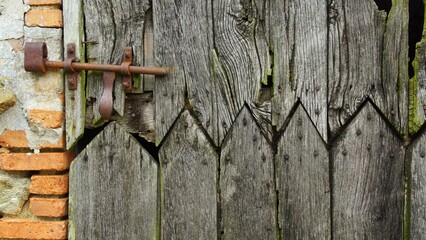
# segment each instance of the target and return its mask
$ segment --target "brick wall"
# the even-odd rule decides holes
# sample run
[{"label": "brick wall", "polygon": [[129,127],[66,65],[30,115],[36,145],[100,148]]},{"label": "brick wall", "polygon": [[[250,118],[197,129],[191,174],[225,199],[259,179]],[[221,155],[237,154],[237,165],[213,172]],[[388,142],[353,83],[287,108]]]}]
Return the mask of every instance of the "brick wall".
[{"label": "brick wall", "polygon": [[47,42],[50,60],[62,60],[62,19],[61,0],[1,0],[0,5],[0,239],[67,239],[68,170],[74,155],[64,150],[64,112],[63,75],[61,71],[54,71],[44,74],[25,73],[23,66],[23,46],[26,41],[43,41]]}]

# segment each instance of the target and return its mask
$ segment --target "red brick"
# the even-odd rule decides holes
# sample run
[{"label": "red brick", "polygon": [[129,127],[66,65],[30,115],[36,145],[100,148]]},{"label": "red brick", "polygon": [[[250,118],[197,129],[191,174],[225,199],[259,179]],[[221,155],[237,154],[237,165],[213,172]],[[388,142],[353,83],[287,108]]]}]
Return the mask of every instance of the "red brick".
[{"label": "red brick", "polygon": [[62,217],[67,216],[68,212],[68,199],[66,198],[58,198],[54,199],[48,198],[30,198],[30,202],[29,207],[30,211],[36,216],[43,217]]},{"label": "red brick", "polygon": [[69,169],[71,161],[73,160],[75,156],[73,152],[62,152],[60,153],[41,153],[37,154],[19,153],[14,153],[4,154],[0,155],[0,169],[7,170],[32,171],[50,170],[61,171]]},{"label": "red brick", "polygon": [[59,27],[57,28],[63,27],[62,14],[62,10],[56,9],[30,9],[25,15],[25,23],[27,26],[36,27],[34,26],[43,27]]},{"label": "red brick", "polygon": [[61,5],[62,3],[62,1],[60,0],[28,0],[28,4],[32,6],[36,6],[53,5]]},{"label": "red brick", "polygon": [[[2,134],[0,136],[0,146],[8,148],[17,149],[29,148],[27,139],[26,134],[24,130],[4,130]],[[61,150],[65,149],[65,134],[62,134],[57,143],[51,143],[43,142],[43,143],[36,146],[37,148],[42,149],[54,149]]]},{"label": "red brick", "polygon": [[28,148],[28,142],[26,136],[26,134],[24,130],[4,130],[2,134],[0,136],[0,146],[10,148]]},{"label": "red brick", "polygon": [[63,195],[68,193],[68,182],[69,178],[68,174],[64,174],[66,175],[35,175],[31,177],[31,183],[29,189],[30,193],[34,194],[51,195]]},{"label": "red brick", "polygon": [[0,238],[7,238],[14,239],[18,238],[23,239],[67,239],[67,229],[68,221],[51,221],[53,222],[45,221],[38,221],[22,219],[16,220],[0,220]]},{"label": "red brick", "polygon": [[64,113],[61,111],[44,110],[36,109],[32,109],[28,111],[27,117],[29,122],[33,124],[38,124],[44,127],[51,128],[61,128],[64,117]]}]

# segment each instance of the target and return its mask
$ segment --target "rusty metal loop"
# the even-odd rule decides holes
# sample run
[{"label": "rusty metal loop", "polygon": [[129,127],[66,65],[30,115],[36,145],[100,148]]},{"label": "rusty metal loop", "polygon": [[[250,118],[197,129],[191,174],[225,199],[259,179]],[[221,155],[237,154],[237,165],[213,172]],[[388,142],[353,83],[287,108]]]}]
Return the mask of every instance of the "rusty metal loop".
[{"label": "rusty metal loop", "polygon": [[131,75],[130,66],[133,63],[129,62],[122,62],[122,64],[120,66],[121,70],[120,68],[121,71],[120,71],[122,75],[129,76]]},{"label": "rusty metal loop", "polygon": [[115,77],[115,73],[113,72],[104,72],[103,75],[103,83],[104,81],[103,87],[103,91],[99,105],[99,111],[103,119],[108,120],[109,120],[112,114],[113,110],[113,93]]},{"label": "rusty metal loop", "polygon": [[70,73],[74,73],[77,71],[73,68],[72,63],[75,62],[75,58],[68,58],[64,60],[64,68],[65,72]]}]

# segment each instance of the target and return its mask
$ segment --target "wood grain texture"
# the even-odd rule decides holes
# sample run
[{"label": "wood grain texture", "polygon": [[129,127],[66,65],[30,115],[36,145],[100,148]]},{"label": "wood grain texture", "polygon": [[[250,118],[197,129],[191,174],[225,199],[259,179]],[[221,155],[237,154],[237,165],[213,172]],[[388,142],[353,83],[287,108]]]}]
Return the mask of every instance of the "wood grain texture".
[{"label": "wood grain texture", "polygon": [[185,104],[185,94],[189,95],[188,91],[194,91],[199,95],[195,97],[191,94],[188,98],[195,98],[208,112],[213,103],[206,94],[206,89],[209,89],[213,93],[210,81],[211,76],[209,63],[210,59],[209,54],[213,44],[212,43],[211,5],[210,1],[193,1],[153,0],[154,40],[154,55],[156,63],[160,66],[173,67],[173,72],[166,76],[156,78],[154,94],[156,105],[156,142],[158,143],[163,139]]},{"label": "wood grain texture", "polygon": [[69,216],[69,239],[157,239],[158,229],[158,177],[158,164],[141,146],[132,136],[127,133],[117,124],[113,122],[106,127],[79,155],[73,162],[70,171]]},{"label": "wood grain texture", "polygon": [[426,152],[426,137],[424,132],[412,144],[409,149],[409,154],[407,154],[411,161],[411,194],[410,219],[410,229],[411,239],[415,240],[426,239],[426,190],[425,186],[426,182],[426,164],[425,160]]},{"label": "wood grain texture", "polygon": [[222,215],[221,222],[221,239],[276,239],[278,228],[276,218],[276,195],[274,179],[274,173],[273,152],[271,147],[264,136],[247,107],[245,105],[234,123],[221,149],[220,170],[220,188],[221,210]]},{"label": "wood grain texture", "polygon": [[217,203],[218,199],[217,194],[217,179],[218,157],[215,151],[188,111],[184,111],[171,131],[160,150],[159,155],[161,167],[162,184],[161,188],[162,192],[161,206],[161,233],[162,239],[217,239]]},{"label": "wood grain texture", "polygon": [[[415,133],[424,123],[426,119],[426,42],[424,34],[421,41],[416,44],[415,58],[413,62],[414,72],[414,76],[410,79],[409,86],[409,108],[410,106],[409,113],[410,113],[409,120],[409,129],[410,133]],[[425,32],[426,24],[423,27],[423,32]]]},{"label": "wood grain texture", "polygon": [[[117,64],[121,64],[124,48],[129,46],[133,48],[133,65],[143,65],[144,36],[145,14],[150,7],[150,0],[131,0],[125,1],[113,0],[109,1],[97,0],[84,0],[85,25],[87,60],[90,63]],[[99,103],[103,89],[102,74],[91,72],[89,71],[87,77],[88,81],[87,94],[90,103],[94,105],[93,110],[93,117],[92,121],[93,125],[98,125],[102,120],[98,111]],[[114,108],[118,114],[122,116],[124,112],[124,100],[125,94],[122,89],[121,78],[117,75],[114,92]],[[139,83],[139,86],[135,86],[134,92],[141,92],[143,88],[140,83],[141,75],[133,75],[133,81]]]},{"label": "wood grain texture", "polygon": [[246,1],[236,2],[227,0],[219,1],[153,1],[154,19],[154,35],[155,59],[158,65],[173,67],[174,71],[166,77],[156,79],[155,88],[155,98],[157,114],[156,124],[157,142],[161,141],[171,126],[175,118],[183,107],[185,101],[190,104],[193,111],[216,145],[220,146],[224,137],[229,130],[239,110],[246,101],[252,107],[259,107],[259,111],[255,111],[260,121],[265,122],[261,127],[270,135],[271,129],[268,129],[271,117],[270,104],[259,100],[262,81],[266,82],[269,66],[269,53],[267,45],[265,15],[265,1]]},{"label": "wood grain texture", "polygon": [[331,239],[331,215],[330,192],[329,169],[329,154],[323,141],[309,117],[301,105],[299,105],[284,133],[278,144],[278,151],[275,157],[277,186],[278,194],[279,212],[278,217],[282,235],[282,239]]},{"label": "wood grain texture", "polygon": [[[77,81],[78,83],[76,90],[69,90],[66,81],[64,86],[65,92],[65,115],[66,149],[70,149],[74,147],[78,139],[83,135],[85,126],[85,113],[86,109],[85,88],[85,73],[83,72],[79,74]],[[76,56],[81,62],[85,62],[85,50],[81,43],[84,39],[83,9],[81,0],[63,0],[63,18],[64,25],[63,29],[64,37],[64,46],[65,46],[69,43],[76,43]],[[68,56],[66,46],[64,49],[64,56]]]},{"label": "wood grain texture", "polygon": [[312,1],[305,1],[297,0],[288,2],[284,1],[272,1],[270,8],[270,33],[271,51],[273,55],[273,70],[274,96],[272,100],[272,122],[278,129],[282,128],[293,106],[299,99],[304,105],[322,137],[327,140],[327,34],[328,30],[327,25],[327,1],[318,0]]},{"label": "wood grain texture", "polygon": [[[267,78],[270,71],[270,65],[268,41],[266,33],[268,29],[266,20],[267,16],[267,1],[260,0],[256,1],[242,1],[220,0],[218,1],[212,1],[213,20],[214,54],[213,58],[214,82],[214,89],[221,94],[216,97],[220,99],[213,102],[216,106],[212,113],[205,112],[204,107],[200,105],[195,105],[194,108],[201,113],[200,116],[214,116],[212,130],[208,129],[209,133],[216,142],[220,143],[227,133],[240,110],[246,101],[252,107],[256,107],[260,105],[261,90],[261,83],[267,83]],[[258,113],[263,112],[265,117],[257,117],[263,123],[263,118],[270,123],[271,115],[270,109],[267,111],[255,111]],[[208,124],[202,119],[203,127]]]},{"label": "wood grain texture", "polygon": [[329,123],[332,136],[346,123],[366,98],[370,97],[397,129],[402,131],[406,128],[407,104],[407,84],[408,24],[408,16],[407,1],[395,1],[388,19],[385,11],[379,11],[373,0],[361,1],[348,1],[339,0],[329,4],[329,42],[328,46],[329,90],[328,94],[329,114]]},{"label": "wood grain texture", "polygon": [[402,239],[403,232],[402,228],[404,189],[404,149],[402,144],[371,104],[368,102],[361,110],[356,117],[342,133],[331,149],[331,160],[333,164],[333,187],[332,191],[333,215],[333,238],[338,239]]}]

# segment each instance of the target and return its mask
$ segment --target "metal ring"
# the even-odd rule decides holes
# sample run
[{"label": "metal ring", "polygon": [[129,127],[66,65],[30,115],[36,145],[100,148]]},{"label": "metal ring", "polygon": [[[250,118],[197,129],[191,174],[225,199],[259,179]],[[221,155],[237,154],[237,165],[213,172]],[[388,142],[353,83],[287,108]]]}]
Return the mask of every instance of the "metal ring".
[{"label": "metal ring", "polygon": [[72,65],[73,62],[75,62],[75,58],[68,58],[64,60],[64,68],[65,72],[69,72],[70,74],[70,72],[74,73],[76,72]]},{"label": "metal ring", "polygon": [[131,74],[130,69],[130,65],[133,63],[129,62],[122,62],[121,66],[120,64],[121,68],[121,74],[126,76],[130,76]]}]

